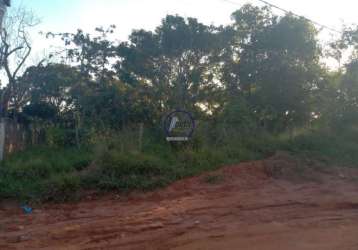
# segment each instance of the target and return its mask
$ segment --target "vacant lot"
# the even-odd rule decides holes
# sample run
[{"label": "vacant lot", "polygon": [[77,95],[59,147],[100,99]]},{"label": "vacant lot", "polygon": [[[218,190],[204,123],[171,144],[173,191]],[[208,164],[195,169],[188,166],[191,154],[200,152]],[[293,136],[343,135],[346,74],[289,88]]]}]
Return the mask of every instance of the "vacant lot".
[{"label": "vacant lot", "polygon": [[129,195],[111,195],[104,197],[89,195],[86,200],[78,203],[57,205],[53,204],[37,208],[29,215],[24,215],[16,206],[5,201],[0,207],[0,249],[164,249],[273,249],[352,250],[358,249],[358,171],[337,167],[321,168],[320,164],[307,160],[300,160],[282,153],[266,160],[242,164],[228,167],[216,172],[178,182],[168,188],[149,193],[133,193]]}]

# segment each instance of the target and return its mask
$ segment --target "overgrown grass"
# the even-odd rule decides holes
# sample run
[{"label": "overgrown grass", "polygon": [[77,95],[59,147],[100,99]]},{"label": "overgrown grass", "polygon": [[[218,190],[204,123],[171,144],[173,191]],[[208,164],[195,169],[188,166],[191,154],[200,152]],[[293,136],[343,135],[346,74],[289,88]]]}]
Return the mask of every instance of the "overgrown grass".
[{"label": "overgrown grass", "polygon": [[113,139],[95,145],[92,150],[80,150],[73,148],[68,149],[48,148],[42,147],[15,154],[6,160],[0,168],[0,198],[12,198],[24,201],[64,201],[79,197],[81,191],[86,189],[107,191],[112,190],[126,191],[135,189],[148,190],[158,187],[162,187],[178,179],[199,174],[205,171],[215,170],[222,165],[261,158],[266,149],[267,145],[258,150],[259,141],[248,140],[234,143],[235,145],[228,145],[220,147],[203,146],[198,149],[191,144],[174,148],[165,142],[149,140],[143,146],[143,151],[127,150],[123,146],[123,141],[117,143],[119,139]]},{"label": "overgrown grass", "polygon": [[318,131],[320,130],[312,131],[312,130],[296,137],[292,140],[285,144],[284,149],[292,152],[298,154],[303,154],[307,156],[317,158],[328,163],[339,164],[350,166],[355,166],[358,161],[358,135],[349,131]]},{"label": "overgrown grass", "polygon": [[[72,174],[87,167],[93,159],[90,151],[86,150],[80,150],[72,148],[67,149],[51,148],[42,147],[36,148],[19,153],[13,155],[1,164],[0,169],[0,198],[13,198],[24,201],[29,200],[63,199],[64,192],[63,190],[70,182],[77,183],[76,179]],[[72,192],[67,192],[66,196],[70,196]]]},{"label": "overgrown grass", "polygon": [[[66,149],[41,147],[15,154],[2,163],[0,170],[0,199],[9,198],[24,202],[29,201],[65,201],[80,198],[82,190],[117,191],[128,191],[136,189],[147,190],[165,186],[179,179],[200,174],[207,171],[215,170],[223,165],[264,158],[278,150],[286,150],[299,154],[307,154],[311,156],[353,164],[358,160],[358,137],[347,134],[338,135],[334,133],[306,131],[301,133],[291,140],[288,136],[275,136],[264,134],[259,134],[236,138],[232,136],[223,143],[216,143],[203,142],[198,138],[194,138],[191,143],[173,147],[166,142],[157,140],[149,135],[145,138],[141,152],[135,149],[135,143],[134,139],[123,140],[121,136],[98,142],[89,149],[79,150],[75,148]],[[130,147],[126,147],[126,140],[130,143]]]}]

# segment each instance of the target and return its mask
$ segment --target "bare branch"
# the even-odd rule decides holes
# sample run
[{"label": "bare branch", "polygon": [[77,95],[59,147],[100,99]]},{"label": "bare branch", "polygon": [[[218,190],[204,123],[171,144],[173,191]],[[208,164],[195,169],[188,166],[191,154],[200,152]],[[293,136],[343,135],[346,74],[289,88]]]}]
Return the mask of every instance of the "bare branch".
[{"label": "bare branch", "polygon": [[25,63],[29,56],[30,56],[32,49],[32,48],[26,38],[24,39],[27,46],[27,51],[24,57],[22,58],[20,63],[15,70],[12,77],[15,78],[16,78],[17,75],[19,71]]},{"label": "bare branch", "polygon": [[18,105],[18,101],[22,98],[24,90],[19,89],[17,85],[17,79],[21,73],[32,51],[32,49],[29,32],[30,29],[40,22],[35,17],[32,12],[20,8],[9,13],[4,21],[4,25],[0,35],[0,52],[1,54],[0,59],[8,81],[6,88],[4,89],[1,101],[6,113],[9,106],[16,109]]}]

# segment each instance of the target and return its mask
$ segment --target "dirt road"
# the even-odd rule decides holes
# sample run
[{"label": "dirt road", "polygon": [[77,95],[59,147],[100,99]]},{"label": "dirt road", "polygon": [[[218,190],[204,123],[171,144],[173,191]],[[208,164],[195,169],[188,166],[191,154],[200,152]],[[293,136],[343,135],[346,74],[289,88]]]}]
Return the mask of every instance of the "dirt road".
[{"label": "dirt road", "polygon": [[0,249],[136,249],[140,250],[147,249],[206,250],[210,249],[291,250],[358,250],[358,172],[347,169],[333,169],[324,172],[317,170],[300,170],[307,167],[290,157],[283,155],[277,155],[267,160],[242,164],[235,166],[224,168],[217,172],[181,181],[163,190],[144,194],[132,194],[125,197],[112,195],[108,197],[98,198],[74,204],[50,205],[37,209],[30,215],[25,215],[11,206],[2,204],[0,208]]}]

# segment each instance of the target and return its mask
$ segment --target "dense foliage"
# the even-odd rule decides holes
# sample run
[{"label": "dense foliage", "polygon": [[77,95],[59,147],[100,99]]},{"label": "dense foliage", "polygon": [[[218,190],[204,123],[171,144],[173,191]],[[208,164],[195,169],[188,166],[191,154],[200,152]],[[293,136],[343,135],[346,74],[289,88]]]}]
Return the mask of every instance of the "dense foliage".
[{"label": "dense foliage", "polygon": [[[226,26],[205,25],[196,19],[169,15],[163,19],[161,25],[153,31],[134,30],[126,42],[118,42],[112,38],[116,26],[95,29],[98,35],[94,36],[79,30],[75,33],[47,34],[47,39],[62,39],[65,49],[37,65],[29,67],[19,76],[9,77],[9,83],[2,90],[2,115],[28,125],[39,124],[46,130],[46,138],[40,147],[12,157],[6,161],[1,169],[5,177],[0,180],[0,197],[37,197],[50,198],[82,188],[124,189],[153,187],[222,164],[258,158],[277,149],[285,149],[318,152],[327,140],[321,140],[328,134],[337,136],[333,141],[340,137],[352,140],[346,152],[352,152],[356,142],[347,133],[354,133],[358,119],[358,29],[351,28],[344,31],[342,37],[328,48],[322,47],[317,38],[319,32],[308,20],[291,15],[277,16],[269,8],[246,5],[232,14],[233,24]],[[175,109],[184,109],[192,113],[199,124],[192,142],[174,147],[166,142],[161,129],[163,117]],[[330,69],[323,63],[327,49],[336,60],[341,60],[344,53],[350,52],[351,56],[341,68]],[[325,148],[324,154],[335,157],[333,145]],[[18,186],[16,178],[25,178],[28,188]],[[144,137],[138,136],[138,124],[144,124]],[[63,148],[77,146],[75,155]],[[25,163],[27,156],[32,160]],[[54,151],[61,155],[54,157]],[[344,159],[354,159],[353,155]]]}]

